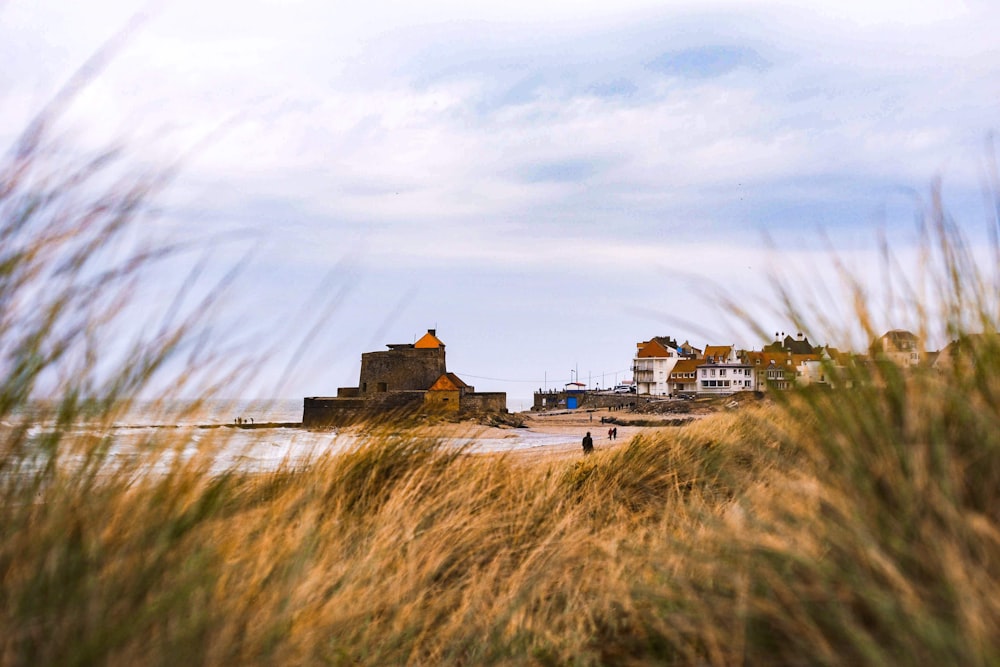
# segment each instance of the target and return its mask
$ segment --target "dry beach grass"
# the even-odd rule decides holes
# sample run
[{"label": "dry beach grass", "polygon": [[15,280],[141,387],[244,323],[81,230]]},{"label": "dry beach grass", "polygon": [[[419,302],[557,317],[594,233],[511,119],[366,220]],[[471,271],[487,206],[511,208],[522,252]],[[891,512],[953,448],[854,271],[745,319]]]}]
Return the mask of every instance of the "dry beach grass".
[{"label": "dry beach grass", "polygon": [[[184,346],[199,320],[177,322],[135,344],[110,374],[91,354],[128,298],[131,276],[150,256],[141,252],[110,273],[94,271],[89,258],[131,224],[151,184],[113,185],[96,193],[79,178],[30,178],[40,161],[31,138],[0,173],[0,278],[2,379],[0,389],[0,664],[579,664],[1000,664],[1000,348],[993,337],[970,347],[964,363],[949,370],[904,372],[890,364],[828,370],[837,388],[790,392],[773,404],[723,412],[676,429],[620,428],[620,443],[583,458],[575,445],[562,456],[476,455],[429,440],[374,427],[355,450],[262,474],[213,470],[213,461],[226,444],[222,428],[200,443],[197,455],[150,475],[146,464],[188,446],[191,432],[161,429],[145,442],[144,455],[115,468],[107,465],[115,415],[174,359],[187,360],[203,370],[202,358]],[[945,320],[952,334],[998,330],[997,284],[968,259],[958,234],[934,209],[928,251],[943,260],[925,267],[942,295],[942,311],[920,316]],[[41,431],[32,400],[42,389],[54,401]],[[857,300],[858,322],[873,321],[864,298]],[[788,317],[801,322],[808,314],[791,308]]]}]

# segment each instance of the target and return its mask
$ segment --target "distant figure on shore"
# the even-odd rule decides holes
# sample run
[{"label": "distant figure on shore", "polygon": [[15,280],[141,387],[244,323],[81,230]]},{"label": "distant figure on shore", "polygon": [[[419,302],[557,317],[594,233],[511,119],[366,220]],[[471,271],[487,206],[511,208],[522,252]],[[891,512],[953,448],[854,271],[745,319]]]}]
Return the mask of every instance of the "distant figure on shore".
[{"label": "distant figure on shore", "polygon": [[613,439],[614,430],[613,428],[609,428],[608,431],[608,438],[609,440]]},{"label": "distant figure on shore", "polygon": [[588,431],[584,437],[582,441],[582,445],[584,453],[587,454],[591,453],[594,449],[593,440],[589,431]]},{"label": "distant figure on shore", "polygon": [[612,431],[612,438],[613,440],[617,440],[617,427],[615,426]]}]

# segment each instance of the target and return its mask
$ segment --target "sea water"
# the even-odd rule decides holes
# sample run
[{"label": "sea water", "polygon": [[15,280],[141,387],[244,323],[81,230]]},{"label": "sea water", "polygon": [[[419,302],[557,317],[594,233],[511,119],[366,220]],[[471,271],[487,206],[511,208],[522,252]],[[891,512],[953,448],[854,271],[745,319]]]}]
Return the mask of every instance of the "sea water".
[{"label": "sea water", "polygon": [[[265,400],[220,400],[193,402],[174,401],[169,403],[136,401],[114,417],[111,426],[80,420],[61,428],[64,443],[101,439],[101,465],[110,471],[118,468],[134,472],[136,467],[152,473],[168,470],[173,464],[207,453],[213,475],[228,471],[263,472],[304,465],[318,457],[347,451],[361,444],[363,436],[331,430],[301,429],[302,399],[269,399]],[[15,468],[27,474],[46,464],[47,455],[42,444],[56,427],[52,406],[37,404],[15,415],[0,425],[8,433],[25,422],[29,423],[27,445],[17,454],[23,458]],[[512,429],[502,438],[476,437],[474,425],[469,436],[443,439],[444,446],[462,447],[472,453],[504,452],[575,443],[576,436],[541,434],[522,429]],[[84,465],[84,455],[71,453],[60,457],[61,466]],[[148,456],[149,451],[159,452],[155,457]]]}]

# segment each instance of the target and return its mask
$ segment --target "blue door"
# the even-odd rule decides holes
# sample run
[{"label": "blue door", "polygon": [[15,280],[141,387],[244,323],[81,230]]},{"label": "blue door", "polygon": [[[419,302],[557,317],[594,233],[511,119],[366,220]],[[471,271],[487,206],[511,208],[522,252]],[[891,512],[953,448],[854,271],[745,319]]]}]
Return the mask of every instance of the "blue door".
[{"label": "blue door", "polygon": [[567,409],[577,409],[578,405],[578,401],[577,397],[573,396],[567,398]]}]

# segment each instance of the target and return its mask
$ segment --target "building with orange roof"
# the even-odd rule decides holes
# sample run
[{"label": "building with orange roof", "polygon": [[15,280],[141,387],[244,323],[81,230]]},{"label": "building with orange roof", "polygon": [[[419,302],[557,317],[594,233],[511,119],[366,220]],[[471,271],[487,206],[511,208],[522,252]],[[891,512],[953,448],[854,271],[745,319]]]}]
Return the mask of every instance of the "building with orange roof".
[{"label": "building with orange roof", "polygon": [[681,357],[676,341],[668,337],[655,337],[647,341],[637,343],[637,350],[633,362],[633,377],[638,395],[670,395],[669,378],[672,370]]},{"label": "building with orange roof", "polygon": [[787,351],[767,351],[774,349],[784,350],[781,348],[773,348],[769,346],[763,351],[749,351],[742,354],[744,362],[753,368],[758,391],[771,390],[783,390],[791,388],[795,384],[798,373],[795,355]]},{"label": "building with orange roof", "polygon": [[445,359],[445,345],[436,335],[436,330],[431,329],[413,344],[388,344],[386,350],[362,353],[359,386],[338,388],[337,397],[309,397],[304,399],[303,425],[309,427],[341,425],[364,419],[381,418],[392,415],[406,415],[424,411],[468,413],[487,412],[506,412],[506,394],[502,392],[477,392],[453,373],[447,371]]},{"label": "building with orange roof", "polygon": [[466,383],[453,373],[449,372],[444,374],[435,381],[427,391],[424,398],[425,405],[437,412],[450,412],[455,413],[460,412],[462,400],[466,393],[474,393],[474,388]]},{"label": "building with orange roof", "polygon": [[669,380],[669,395],[673,396],[677,396],[681,394],[695,394],[697,391],[697,378],[698,366],[703,363],[703,360],[695,358],[684,358],[677,361],[670,373]]},{"label": "building with orange roof", "polygon": [[697,383],[696,392],[700,395],[727,395],[741,391],[753,391],[757,390],[756,375],[752,366],[744,362],[739,356],[734,346],[706,345],[703,358],[697,367]]},{"label": "building with orange roof", "polygon": [[759,390],[788,389],[795,385],[833,385],[847,368],[863,362],[865,358],[851,353],[846,353],[829,346],[810,346],[811,353],[796,353],[789,350],[784,346],[771,344],[758,351],[748,351],[740,353],[744,360],[755,368]]},{"label": "building with orange roof", "polygon": [[422,337],[413,344],[414,349],[444,349],[444,344],[437,338],[435,329],[429,329]]}]

